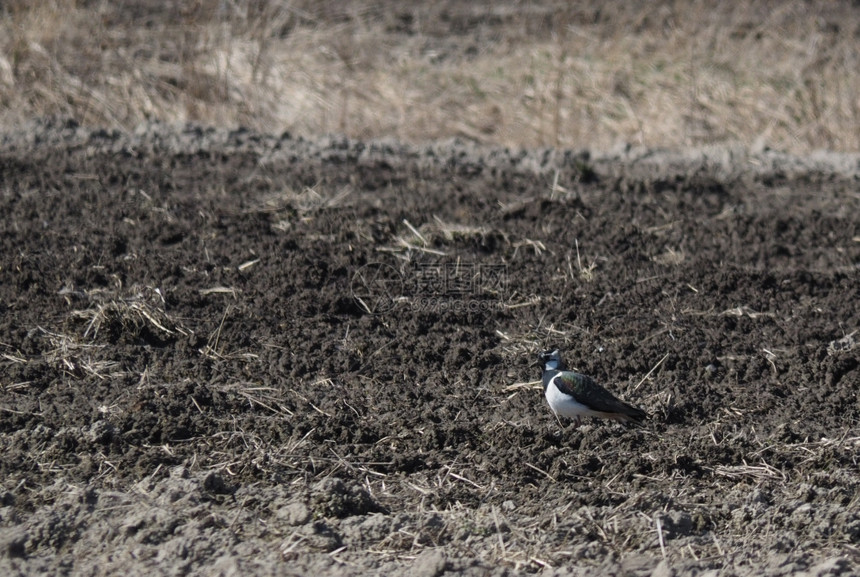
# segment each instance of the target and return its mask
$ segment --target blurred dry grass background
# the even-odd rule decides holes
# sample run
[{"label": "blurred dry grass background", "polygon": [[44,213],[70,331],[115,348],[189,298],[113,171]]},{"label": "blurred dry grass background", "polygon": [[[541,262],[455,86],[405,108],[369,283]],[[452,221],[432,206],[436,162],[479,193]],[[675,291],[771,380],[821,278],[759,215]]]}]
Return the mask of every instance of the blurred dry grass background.
[{"label": "blurred dry grass background", "polygon": [[860,13],[851,2],[654,2],[641,7],[616,0],[583,4],[565,1],[429,2],[302,0],[201,0],[188,2],[145,0],[12,0],[0,4],[0,128],[13,128],[36,116],[71,116],[83,124],[131,130],[145,120],[237,126],[304,135],[336,132],[359,138],[393,137],[414,142],[458,136],[500,145],[609,148],[624,143],[669,147],[727,143],[771,147],[802,154],[814,149],[860,151]]}]

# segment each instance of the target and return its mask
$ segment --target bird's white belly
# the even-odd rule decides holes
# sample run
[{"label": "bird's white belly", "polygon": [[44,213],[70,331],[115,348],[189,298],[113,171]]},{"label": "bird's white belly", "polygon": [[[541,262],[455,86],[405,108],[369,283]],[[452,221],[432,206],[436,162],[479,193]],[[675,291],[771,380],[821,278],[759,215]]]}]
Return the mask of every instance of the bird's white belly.
[{"label": "bird's white belly", "polygon": [[601,416],[602,414],[592,410],[586,406],[563,394],[551,383],[547,388],[545,395],[548,402],[554,413],[561,416],[574,419],[581,416]]}]

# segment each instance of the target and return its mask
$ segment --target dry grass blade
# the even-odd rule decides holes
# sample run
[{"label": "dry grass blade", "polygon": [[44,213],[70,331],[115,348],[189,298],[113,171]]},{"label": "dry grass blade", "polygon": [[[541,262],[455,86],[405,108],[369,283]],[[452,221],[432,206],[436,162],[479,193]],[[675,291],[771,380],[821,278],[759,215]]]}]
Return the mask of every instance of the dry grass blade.
[{"label": "dry grass blade", "polygon": [[547,250],[547,249],[543,242],[539,240],[526,239],[513,243],[514,249],[514,258],[517,255],[519,248],[525,247],[529,247],[533,250],[535,257],[540,255]]},{"label": "dry grass blade", "polygon": [[640,381],[633,389],[634,391],[638,389],[649,377],[666,359],[669,355],[669,353],[666,353],[649,371]]},{"label": "dry grass blade", "polygon": [[439,231],[445,240],[450,241],[460,238],[468,239],[476,237],[480,238],[486,236],[488,232],[486,228],[469,225],[457,224],[445,222],[434,214],[433,218]]},{"label": "dry grass blade", "polygon": [[541,383],[540,379],[535,381],[514,383],[515,384],[508,385],[503,388],[502,391],[505,392],[517,391],[525,389],[537,389],[541,388]]},{"label": "dry grass blade", "polygon": [[543,300],[539,295],[535,295],[522,302],[513,302],[503,303],[503,307],[507,309],[517,309],[525,307],[535,306],[540,304]]},{"label": "dry grass blade", "polygon": [[528,467],[540,473],[553,483],[557,482],[556,478],[546,471],[530,463],[526,462],[524,464]]},{"label": "dry grass blade", "polygon": [[[106,345],[100,344],[84,343],[77,337],[50,331],[39,326],[39,331],[47,336],[52,348],[43,354],[43,358],[52,364],[56,364],[63,373],[74,378],[83,378],[87,376],[92,376],[101,380],[120,377],[125,374],[119,363],[111,360],[96,358],[107,349]],[[18,383],[19,387],[27,383]]]},{"label": "dry grass blade", "polygon": [[771,317],[775,315],[772,313],[765,313],[754,311],[749,307],[744,305],[723,311],[721,314],[725,316],[736,316],[738,317],[747,316],[752,319],[756,319],[760,317]]},{"label": "dry grass blade", "polygon": [[26,364],[27,360],[19,351],[15,351],[19,354],[12,354],[6,353],[0,354],[0,358],[1,357],[14,364]]},{"label": "dry grass blade", "polygon": [[205,289],[201,289],[200,288],[198,292],[202,295],[219,294],[228,294],[236,298],[239,291],[235,288],[231,287],[218,286]]},{"label": "dry grass blade", "polygon": [[785,473],[762,461],[762,465],[749,465],[745,463],[740,466],[718,466],[713,469],[715,474],[727,477],[734,478],[752,477],[758,479],[776,479],[785,481],[786,477]]},{"label": "dry grass blade", "polygon": [[83,310],[76,310],[71,313],[72,318],[82,319],[88,323],[82,337],[96,339],[104,327],[109,327],[113,338],[118,338],[122,334],[127,334],[135,338],[139,337],[145,332],[162,337],[172,337],[178,334],[188,335],[188,331],[166,313],[163,307],[164,299],[159,289],[146,288],[132,292],[131,296],[123,298],[110,292],[96,291],[81,293],[87,298],[94,302],[94,307]]},{"label": "dry grass blade", "polygon": [[224,385],[219,388],[223,392],[228,392],[237,394],[248,400],[251,406],[259,406],[276,415],[283,416],[293,416],[293,412],[285,406],[283,398],[272,393],[278,393],[277,389],[271,387],[249,386],[235,382],[234,384]]},{"label": "dry grass blade", "polygon": [[666,549],[665,545],[662,524],[662,520],[658,514],[655,518],[655,526],[658,537],[658,540],[662,556],[665,560],[666,556]]},{"label": "dry grass blade", "polygon": [[207,341],[207,345],[200,352],[205,356],[209,356],[217,358],[221,356],[218,347],[225,320],[230,312],[232,307],[228,305],[225,309],[221,319],[217,328],[209,337]]},{"label": "dry grass blade", "polygon": [[[577,263],[577,267],[579,271],[579,277],[587,282],[593,281],[594,276],[593,272],[597,264],[594,260],[588,267],[583,268],[582,264],[579,246],[578,239],[575,239],[575,243]],[[573,276],[571,270],[571,277]]]},{"label": "dry grass blade", "polygon": [[[396,241],[400,246],[408,251],[413,251],[422,252],[439,256],[447,256],[447,253],[443,251],[415,245],[410,243],[402,237],[396,237]],[[381,250],[387,250],[385,249],[378,249]]]},{"label": "dry grass blade", "polygon": [[0,385],[4,391],[19,391],[25,389],[33,383],[33,381],[22,381],[6,385]]},{"label": "dry grass blade", "polygon": [[[280,213],[284,211],[294,210],[302,218],[307,218],[317,211],[344,206],[352,193],[352,188],[347,185],[335,191],[321,191],[314,187],[306,187],[299,192],[289,188],[264,197],[261,204],[255,208],[253,212]],[[288,219],[275,223],[274,228],[286,230],[292,225]]]},{"label": "dry grass blade", "polygon": [[[841,3],[788,4],[761,10],[730,2],[706,10],[698,3],[669,4],[662,7],[672,22],[671,33],[665,33],[662,19],[648,17],[654,7],[620,4],[605,8],[606,18],[589,18],[586,7],[573,3],[522,5],[512,16],[504,5],[486,8],[491,40],[469,58],[428,58],[425,46],[434,39],[418,26],[407,36],[392,28],[378,7],[354,10],[317,2],[265,3],[260,10],[225,9],[219,3],[199,3],[185,9],[180,20],[171,11],[154,9],[146,18],[130,17],[121,5],[64,4],[61,11],[53,3],[16,1],[0,25],[0,86],[7,87],[1,122],[7,125],[52,113],[82,119],[85,123],[129,129],[156,116],[165,122],[243,125],[266,131],[277,125],[297,134],[339,133],[362,138],[393,136],[406,140],[425,141],[459,136],[509,146],[595,147],[609,150],[617,141],[665,147],[721,143],[766,144],[800,154],[817,149],[858,150],[860,114],[855,95],[860,93],[851,7]],[[427,23],[465,17],[469,8],[422,3],[410,9],[410,18]]]},{"label": "dry grass blade", "polygon": [[504,539],[502,535],[502,531],[497,508],[493,504],[492,509],[493,520],[495,525],[496,533],[498,540],[502,559],[505,559],[507,557],[506,552],[506,548]]},{"label": "dry grass blade", "polygon": [[427,243],[425,238],[407,219],[403,219],[402,221],[405,226],[420,240],[425,247]]}]

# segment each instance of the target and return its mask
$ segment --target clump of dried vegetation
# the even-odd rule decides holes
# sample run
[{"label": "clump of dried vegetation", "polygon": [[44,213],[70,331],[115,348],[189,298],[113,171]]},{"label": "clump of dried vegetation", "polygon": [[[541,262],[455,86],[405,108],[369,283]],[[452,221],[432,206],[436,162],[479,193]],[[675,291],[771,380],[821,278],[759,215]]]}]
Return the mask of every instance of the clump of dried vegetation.
[{"label": "clump of dried vegetation", "polygon": [[85,124],[130,129],[148,120],[226,125],[308,134],[336,132],[359,138],[391,136],[414,142],[456,136],[502,145],[610,148],[622,142],[665,147],[727,143],[773,147],[801,154],[820,148],[847,151],[860,150],[860,84],[857,37],[860,25],[849,2],[812,3],[651,3],[641,7],[621,2],[582,5],[550,0],[511,7],[490,2],[450,3],[295,1],[164,3],[145,0],[117,3],[76,0],[10,1],[0,5],[0,126],[12,127],[37,115],[68,115]]}]

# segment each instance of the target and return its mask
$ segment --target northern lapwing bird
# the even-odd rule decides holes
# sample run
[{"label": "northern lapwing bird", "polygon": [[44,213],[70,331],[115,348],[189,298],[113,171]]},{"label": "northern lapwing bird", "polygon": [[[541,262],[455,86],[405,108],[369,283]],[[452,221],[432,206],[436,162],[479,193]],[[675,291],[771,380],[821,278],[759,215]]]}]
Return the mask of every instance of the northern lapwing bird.
[{"label": "northern lapwing bird", "polygon": [[645,412],[618,399],[588,376],[567,370],[557,349],[539,354],[538,364],[543,368],[542,380],[546,399],[554,414],[574,419],[579,427],[583,416],[590,416],[611,419],[621,422],[640,422],[648,417]]}]

